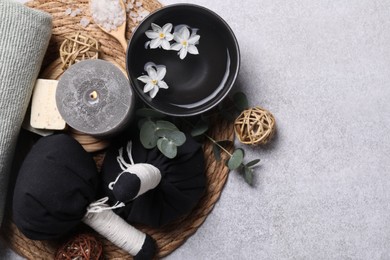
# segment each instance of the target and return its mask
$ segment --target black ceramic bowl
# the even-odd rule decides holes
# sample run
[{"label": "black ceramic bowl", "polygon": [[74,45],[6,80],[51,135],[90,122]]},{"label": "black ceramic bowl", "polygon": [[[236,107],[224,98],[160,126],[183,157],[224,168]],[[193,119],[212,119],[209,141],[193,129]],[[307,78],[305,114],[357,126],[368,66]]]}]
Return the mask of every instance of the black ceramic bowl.
[{"label": "black ceramic bowl", "polygon": [[[240,65],[240,56],[238,43],[231,29],[225,21],[215,13],[203,7],[190,4],[178,4],[164,7],[149,15],[136,29],[129,43],[127,54],[127,69],[131,85],[140,98],[148,105],[156,110],[168,115],[177,116],[190,116],[202,113],[217,105],[228,94],[236,79]],[[141,76],[149,76],[146,69],[147,65],[153,64],[157,66],[152,68],[157,71],[158,66],[165,66],[166,74],[162,80],[168,85],[167,89],[160,88],[155,97],[151,99],[150,92],[143,92],[147,80],[142,81],[137,78]],[[154,37],[148,37],[145,32],[152,31],[152,23],[162,27],[169,23],[173,25],[170,34],[180,36],[173,38],[165,33],[165,38],[172,47],[177,43],[175,50],[167,50],[161,47],[151,49],[151,44],[144,45]],[[191,45],[195,46],[199,54],[188,53],[184,59],[180,59],[179,48]],[[196,34],[200,36],[199,40],[193,44],[197,37],[190,38]],[[186,41],[189,32],[190,40]],[[188,28],[187,36],[184,28]],[[191,53],[196,53],[193,47]]]}]

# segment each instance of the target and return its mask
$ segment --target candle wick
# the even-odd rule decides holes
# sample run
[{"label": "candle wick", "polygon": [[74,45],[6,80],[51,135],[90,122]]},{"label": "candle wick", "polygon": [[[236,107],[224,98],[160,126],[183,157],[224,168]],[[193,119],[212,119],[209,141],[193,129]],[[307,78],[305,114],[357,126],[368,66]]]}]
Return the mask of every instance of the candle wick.
[{"label": "candle wick", "polygon": [[90,96],[91,99],[96,100],[98,98],[98,94],[97,91],[92,91],[89,96]]}]

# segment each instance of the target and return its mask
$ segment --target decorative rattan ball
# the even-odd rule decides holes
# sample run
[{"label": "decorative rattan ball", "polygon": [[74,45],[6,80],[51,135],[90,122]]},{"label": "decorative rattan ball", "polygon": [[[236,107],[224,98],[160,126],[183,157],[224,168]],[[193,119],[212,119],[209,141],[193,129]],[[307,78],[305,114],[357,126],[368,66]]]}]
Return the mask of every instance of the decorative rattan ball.
[{"label": "decorative rattan ball", "polygon": [[260,107],[255,107],[243,111],[238,117],[235,121],[234,125],[235,133],[241,143],[253,145],[265,144],[271,139],[274,134],[276,129],[274,116],[268,111]]},{"label": "decorative rattan ball", "polygon": [[55,256],[55,260],[71,260],[75,259],[82,260],[99,260],[104,259],[102,245],[100,241],[92,234],[79,234],[72,238],[60,247],[57,251]]},{"label": "decorative rattan ball", "polygon": [[82,60],[89,59],[97,59],[99,51],[99,44],[97,40],[85,34],[78,32],[65,37],[65,39],[62,43],[60,47],[60,57],[63,64],[62,70],[66,70],[70,66],[75,63]]}]

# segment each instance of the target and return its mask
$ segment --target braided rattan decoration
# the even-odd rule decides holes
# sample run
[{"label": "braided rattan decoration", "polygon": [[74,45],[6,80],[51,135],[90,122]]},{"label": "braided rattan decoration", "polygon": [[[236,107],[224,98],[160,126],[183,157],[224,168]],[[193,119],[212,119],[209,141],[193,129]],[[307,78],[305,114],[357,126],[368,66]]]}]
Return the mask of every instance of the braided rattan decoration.
[{"label": "braided rattan decoration", "polygon": [[65,39],[60,47],[60,55],[63,65],[62,69],[65,70],[73,64],[79,61],[87,59],[98,59],[99,45],[97,40],[85,34],[79,33],[81,32],[77,32],[65,37]]},{"label": "braided rattan decoration", "polygon": [[56,253],[54,260],[71,260],[75,259],[86,260],[100,260],[104,259],[103,254],[103,248],[101,242],[97,239],[95,235],[86,233],[81,233],[73,237],[61,246]]},{"label": "braided rattan decoration", "polygon": [[237,136],[242,143],[252,145],[265,144],[271,139],[275,132],[276,127],[275,122],[274,116],[268,111],[260,107],[255,107],[243,111],[235,121],[234,128]]}]

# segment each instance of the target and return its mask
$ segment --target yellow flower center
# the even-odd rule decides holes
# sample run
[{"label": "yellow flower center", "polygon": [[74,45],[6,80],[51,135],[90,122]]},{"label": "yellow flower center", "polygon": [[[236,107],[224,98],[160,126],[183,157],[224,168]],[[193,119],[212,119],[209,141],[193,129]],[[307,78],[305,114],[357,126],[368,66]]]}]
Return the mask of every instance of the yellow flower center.
[{"label": "yellow flower center", "polygon": [[182,44],[184,47],[188,45],[188,42],[186,41],[182,41]]},{"label": "yellow flower center", "polygon": [[160,40],[161,39],[165,38],[165,34],[161,32],[159,35]]},{"label": "yellow flower center", "polygon": [[152,84],[155,85],[156,85],[158,81],[156,80],[152,80]]}]

